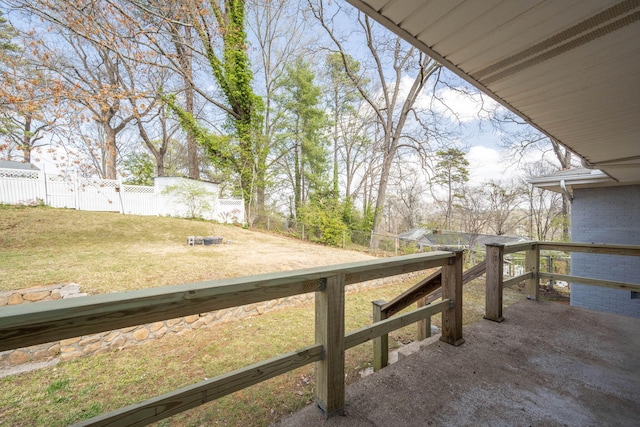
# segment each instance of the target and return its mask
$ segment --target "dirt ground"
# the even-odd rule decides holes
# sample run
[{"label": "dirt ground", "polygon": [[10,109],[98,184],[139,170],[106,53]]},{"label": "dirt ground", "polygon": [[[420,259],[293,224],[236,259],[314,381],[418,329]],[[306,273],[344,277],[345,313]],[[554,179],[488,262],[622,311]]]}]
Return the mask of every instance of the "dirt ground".
[{"label": "dirt ground", "polygon": [[215,252],[223,261],[223,265],[219,265],[219,274],[223,277],[244,276],[279,271],[293,270],[367,260],[375,259],[375,257],[361,252],[345,250],[314,244],[283,236],[267,234],[261,232],[240,233],[232,238],[225,238],[223,244],[207,246],[181,246],[173,249],[182,252]]}]

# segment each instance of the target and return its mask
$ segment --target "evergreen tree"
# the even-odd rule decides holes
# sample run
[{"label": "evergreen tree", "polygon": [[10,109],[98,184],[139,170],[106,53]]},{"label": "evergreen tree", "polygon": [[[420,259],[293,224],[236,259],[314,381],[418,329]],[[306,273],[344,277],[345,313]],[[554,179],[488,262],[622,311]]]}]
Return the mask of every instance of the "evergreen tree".
[{"label": "evergreen tree", "polygon": [[446,222],[445,227],[450,230],[451,224],[453,201],[456,196],[457,198],[456,190],[462,187],[463,184],[469,181],[469,170],[468,172],[469,163],[463,151],[456,148],[450,148],[436,152],[439,159],[435,167],[436,173],[433,179],[434,182],[443,186],[447,192],[446,211]]},{"label": "evergreen tree", "polygon": [[321,107],[321,88],[315,84],[313,71],[303,59],[298,59],[293,65],[287,68],[287,79],[283,87],[284,93],[281,101],[286,115],[285,144],[284,148],[287,153],[285,157],[293,190],[295,215],[299,215],[300,209],[310,198],[311,194],[328,194],[328,178],[326,173],[328,164],[325,133],[328,122],[324,111]]}]

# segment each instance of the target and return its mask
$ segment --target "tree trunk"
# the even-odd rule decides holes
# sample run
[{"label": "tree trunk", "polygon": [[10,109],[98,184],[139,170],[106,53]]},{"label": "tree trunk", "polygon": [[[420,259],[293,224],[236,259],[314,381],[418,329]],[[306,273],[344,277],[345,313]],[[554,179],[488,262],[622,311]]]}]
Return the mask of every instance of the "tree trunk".
[{"label": "tree trunk", "polygon": [[31,130],[32,118],[31,114],[25,114],[25,121],[23,137],[23,144],[21,148],[25,162],[30,163],[31,161],[31,155],[32,143],[31,138],[32,138],[31,134]]},{"label": "tree trunk", "polygon": [[[187,132],[187,150],[188,160],[189,178],[195,179],[199,179],[199,167],[197,155],[197,142],[192,132]],[[186,85],[185,92],[186,99],[185,110],[189,113],[193,115],[194,111],[194,92],[189,81],[185,81]]]},{"label": "tree trunk", "polygon": [[103,128],[105,132],[105,163],[104,178],[106,179],[115,180],[117,176],[117,170],[116,165],[117,157],[116,134],[115,130],[110,127],[108,123],[103,123]]}]

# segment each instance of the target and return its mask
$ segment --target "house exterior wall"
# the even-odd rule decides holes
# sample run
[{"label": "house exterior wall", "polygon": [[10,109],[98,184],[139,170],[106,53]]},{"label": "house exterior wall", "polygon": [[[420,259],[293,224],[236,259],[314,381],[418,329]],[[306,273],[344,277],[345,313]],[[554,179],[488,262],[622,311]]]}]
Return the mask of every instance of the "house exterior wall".
[{"label": "house exterior wall", "polygon": [[[572,240],[576,242],[595,243],[640,245],[640,185],[631,185],[618,187],[574,189],[572,212]],[[640,283],[640,257],[605,255],[574,253],[572,257],[572,275],[633,283]],[[571,305],[607,312],[616,313],[640,318],[640,293],[571,283]]]}]

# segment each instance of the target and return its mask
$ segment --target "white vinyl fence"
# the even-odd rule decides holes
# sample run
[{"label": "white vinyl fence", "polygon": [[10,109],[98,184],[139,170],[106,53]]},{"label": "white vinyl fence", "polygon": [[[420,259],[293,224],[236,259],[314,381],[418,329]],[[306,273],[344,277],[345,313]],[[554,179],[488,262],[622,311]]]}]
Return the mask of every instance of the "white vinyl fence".
[{"label": "white vinyl fence", "polygon": [[190,214],[187,201],[167,192],[167,187],[177,187],[185,183],[202,187],[209,194],[201,201],[198,215],[206,219],[230,223],[239,222],[244,224],[244,205],[242,199],[218,199],[218,188],[216,184],[179,178],[157,178],[154,186],[139,186],[123,184],[118,180],[111,180],[77,177],[62,177],[35,170],[0,169],[0,204],[35,204],[40,203],[57,208],[68,208],[91,211],[108,211],[139,215],[186,217]]}]

